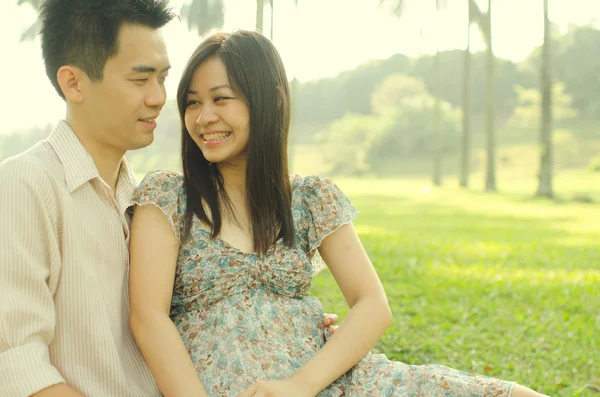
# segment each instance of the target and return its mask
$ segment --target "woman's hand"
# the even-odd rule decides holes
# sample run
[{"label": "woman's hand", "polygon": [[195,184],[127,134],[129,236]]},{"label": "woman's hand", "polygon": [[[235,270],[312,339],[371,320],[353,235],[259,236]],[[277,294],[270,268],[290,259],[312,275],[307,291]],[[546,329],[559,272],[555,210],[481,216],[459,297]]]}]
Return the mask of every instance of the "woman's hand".
[{"label": "woman's hand", "polygon": [[327,329],[329,333],[329,334],[333,335],[335,331],[338,327],[337,325],[339,321],[339,318],[337,314],[325,314],[324,319],[324,325]]},{"label": "woman's hand", "polygon": [[266,381],[259,381],[238,395],[237,397],[311,397],[315,396],[304,390],[302,386],[295,383],[289,379],[284,380]]}]

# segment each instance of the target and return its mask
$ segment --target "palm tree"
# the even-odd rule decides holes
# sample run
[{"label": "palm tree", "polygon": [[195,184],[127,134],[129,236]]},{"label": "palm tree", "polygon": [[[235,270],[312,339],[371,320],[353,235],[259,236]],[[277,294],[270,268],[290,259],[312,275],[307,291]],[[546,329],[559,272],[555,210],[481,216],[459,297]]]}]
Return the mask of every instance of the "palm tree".
[{"label": "palm tree", "polygon": [[459,183],[461,187],[467,188],[469,184],[470,167],[471,157],[471,126],[470,122],[471,116],[471,70],[472,72],[470,47],[471,29],[475,12],[472,9],[472,2],[468,0],[467,44],[464,56],[463,96],[463,109],[462,113],[463,121],[463,126],[461,146]]},{"label": "palm tree", "polygon": [[[33,41],[39,32],[41,27],[40,22],[37,18],[36,21],[25,30],[21,33],[20,40],[21,42],[26,41]],[[30,4],[35,10],[39,9],[42,0],[17,0],[17,5],[21,6],[25,4]]]},{"label": "palm tree", "polygon": [[256,31],[260,32],[261,33],[263,32],[264,24],[263,20],[264,16],[264,0],[257,0],[256,23]]},{"label": "palm tree", "polygon": [[487,99],[486,122],[486,147],[487,151],[486,172],[486,183],[485,187],[486,191],[497,191],[496,180],[496,158],[495,153],[496,149],[495,134],[495,125],[494,127],[495,115],[494,97],[495,91],[495,57],[493,52],[492,41],[491,21],[492,11],[492,0],[488,0],[488,9],[485,24],[487,28],[487,38],[486,42],[487,46],[486,52],[487,86]]},{"label": "palm tree", "polygon": [[543,0],[544,28],[544,39],[542,47],[542,55],[540,71],[541,73],[541,91],[542,95],[541,114],[540,137],[541,151],[540,162],[539,183],[536,195],[540,197],[554,198],[552,182],[553,151],[552,138],[552,88],[551,65],[551,41],[550,22],[548,12],[548,0]]},{"label": "palm tree", "polygon": [[[433,126],[433,145],[434,149],[433,166],[432,181],[434,185],[439,186],[442,184],[442,153],[443,147],[442,140],[441,117],[441,58],[439,49],[437,49],[434,61],[435,66],[434,70],[435,90],[434,95],[435,101],[434,105]],[[404,10],[406,4],[406,0],[394,0],[394,12],[397,16],[401,16]],[[447,6],[447,0],[435,0],[436,14],[439,16],[441,10]],[[380,0],[380,5],[392,2],[387,0]]]},{"label": "palm tree", "polygon": [[402,15],[405,6],[406,0],[380,0],[379,5],[381,6],[385,4],[386,3],[394,3],[394,14],[399,17]]},{"label": "palm tree", "polygon": [[[469,12],[467,31],[467,47],[465,53],[463,100],[463,130],[461,150],[460,185],[467,188],[469,184],[470,165],[471,127],[471,53],[470,49],[471,39],[471,26],[475,21],[482,31],[486,29],[486,35],[490,36],[485,25],[485,16],[478,7],[474,0],[467,0],[468,4]],[[435,185],[440,185],[442,181],[441,168],[442,159],[441,152],[441,131],[439,127],[440,113],[440,77],[441,73],[440,54],[437,50],[435,60],[436,102],[435,106],[434,129],[436,136],[436,153],[434,159],[434,168],[433,181]],[[403,0],[396,0],[394,9],[394,13],[399,16],[402,14],[406,2]],[[442,5],[439,0],[436,0],[436,9],[438,13],[441,9],[447,6],[446,1]],[[386,0],[380,0],[380,5],[387,2]]]},{"label": "palm tree", "polygon": [[493,52],[491,23],[492,9],[492,0],[488,0],[488,8],[486,13],[482,12],[475,0],[469,0],[469,5],[470,23],[474,23],[478,26],[486,47],[487,102],[485,130],[486,130],[486,149],[487,153],[486,166],[486,176],[485,189],[488,191],[496,191],[496,167],[495,154],[496,148],[494,123],[495,119],[494,112],[495,108],[494,104],[495,88],[495,57]]},{"label": "palm tree", "polygon": [[[290,83],[290,108],[291,118],[288,142],[288,163],[291,171],[293,172],[292,168],[294,164],[294,157],[296,145],[296,139],[295,128],[296,124],[297,104],[298,90],[299,84],[298,79],[294,76]],[[273,7],[271,10],[271,42],[273,39]],[[298,4],[298,0],[295,0],[294,4],[297,12]],[[274,0],[271,0],[272,8]]]},{"label": "palm tree", "polygon": [[224,4],[223,0],[193,0],[191,3],[182,5],[181,14],[183,19],[187,20],[188,28],[191,31],[196,31],[201,36],[213,29],[222,27],[224,22]]},{"label": "palm tree", "polygon": [[[200,36],[213,29],[222,27],[224,20],[224,5],[223,0],[194,0],[189,4],[183,4],[181,11],[182,17],[187,21],[189,31],[196,30]],[[32,41],[39,32],[40,26],[39,18],[23,32],[20,39],[22,41]],[[36,11],[40,7],[42,0],[17,0],[18,5],[30,4]]]},{"label": "palm tree", "polygon": [[274,0],[270,0],[270,6],[271,10],[270,17],[270,40],[273,41],[274,33]]},{"label": "palm tree", "polygon": [[[188,21],[188,28],[191,30],[195,28],[198,32],[201,35],[214,28],[220,28],[223,26],[224,14],[224,4],[223,0],[192,0],[190,4],[182,6],[182,14]],[[256,19],[255,25],[256,31],[263,33],[264,29],[264,14],[265,0],[256,0]],[[271,31],[273,28],[273,4],[274,0],[269,0],[271,7]]]},{"label": "palm tree", "polygon": [[491,19],[492,15],[492,0],[488,0],[488,8],[486,13],[482,12],[474,0],[469,0],[469,9],[474,21],[479,28],[486,46],[487,101],[486,118],[485,128],[486,132],[486,149],[487,153],[486,166],[486,176],[485,189],[488,191],[496,191],[496,168],[495,153],[496,149],[494,121],[495,121],[495,108],[494,104],[495,90],[495,57],[493,52],[492,39]]},{"label": "palm tree", "polygon": [[[441,186],[442,182],[442,154],[443,148],[442,139],[441,116],[441,68],[440,51],[438,46],[435,57],[435,98],[433,123],[434,149],[433,175],[432,179],[434,185]],[[437,16],[439,16],[441,9],[447,7],[447,2],[444,0],[436,0],[435,3]]]}]

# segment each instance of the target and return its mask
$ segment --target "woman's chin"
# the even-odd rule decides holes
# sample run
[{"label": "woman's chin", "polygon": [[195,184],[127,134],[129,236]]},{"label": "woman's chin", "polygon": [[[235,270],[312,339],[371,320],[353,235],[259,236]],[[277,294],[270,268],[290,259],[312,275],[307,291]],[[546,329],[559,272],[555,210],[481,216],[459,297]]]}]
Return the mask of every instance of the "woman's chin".
[{"label": "woman's chin", "polygon": [[222,162],[224,160],[224,156],[218,155],[215,154],[213,150],[206,150],[203,148],[201,148],[201,151],[205,159],[209,162],[214,164]]},{"label": "woman's chin", "polygon": [[206,156],[205,154],[205,159],[210,163],[214,165],[214,164],[218,164],[222,162],[223,160],[222,158],[214,156]]}]

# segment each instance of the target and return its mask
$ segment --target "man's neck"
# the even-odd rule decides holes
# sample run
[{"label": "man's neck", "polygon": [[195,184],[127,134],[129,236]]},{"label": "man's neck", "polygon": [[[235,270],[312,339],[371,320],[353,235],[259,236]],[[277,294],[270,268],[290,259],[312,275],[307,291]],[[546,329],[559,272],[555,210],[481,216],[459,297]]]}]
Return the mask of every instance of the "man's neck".
[{"label": "man's neck", "polygon": [[126,152],[117,150],[113,147],[110,147],[94,139],[87,126],[79,122],[76,118],[67,116],[66,120],[69,125],[81,143],[91,156],[98,170],[99,175],[112,190],[116,195],[116,189],[121,163]]}]

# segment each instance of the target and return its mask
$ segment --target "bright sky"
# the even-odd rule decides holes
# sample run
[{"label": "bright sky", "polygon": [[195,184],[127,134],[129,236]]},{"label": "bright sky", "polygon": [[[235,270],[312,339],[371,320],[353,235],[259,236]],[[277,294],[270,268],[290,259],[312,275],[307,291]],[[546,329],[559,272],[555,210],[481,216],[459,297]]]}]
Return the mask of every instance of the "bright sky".
[{"label": "bright sky", "polygon": [[[382,59],[399,52],[412,56],[434,52],[438,42],[441,49],[464,48],[466,44],[466,0],[447,0],[448,8],[436,21],[431,8],[435,1],[408,0],[408,6],[402,19],[395,17],[388,8],[378,6],[379,0],[300,0],[296,11],[293,0],[276,0],[274,41],[283,59],[290,79],[294,76],[303,81],[332,76],[372,59]],[[0,0],[0,15],[8,16],[0,26],[0,53],[4,55],[0,67],[4,88],[0,101],[3,123],[0,133],[9,133],[16,129],[51,123],[64,116],[64,105],[46,78],[41,57],[39,38],[33,42],[19,43],[19,36],[35,19],[35,11],[28,6],[18,7],[15,0]],[[517,61],[522,60],[542,39],[542,0],[495,0],[493,25],[495,53],[499,56]],[[185,22],[175,21],[166,27],[165,34],[173,68],[167,83],[168,98],[174,98],[178,79],[188,56],[201,40],[195,33],[189,33]],[[600,17],[600,0],[550,0],[551,19],[564,29],[570,24],[596,23]],[[254,0],[226,0],[225,30],[254,29],[256,5]],[[484,48],[476,27],[472,31],[472,46],[475,51]],[[267,6],[265,13],[265,35],[269,33],[270,14]],[[187,0],[171,0],[172,5],[177,9]],[[484,9],[488,1],[478,0]]]}]

